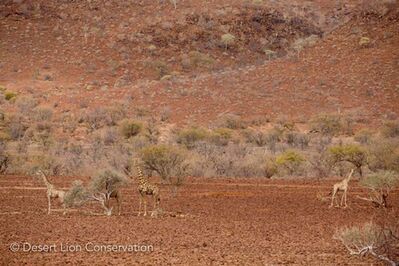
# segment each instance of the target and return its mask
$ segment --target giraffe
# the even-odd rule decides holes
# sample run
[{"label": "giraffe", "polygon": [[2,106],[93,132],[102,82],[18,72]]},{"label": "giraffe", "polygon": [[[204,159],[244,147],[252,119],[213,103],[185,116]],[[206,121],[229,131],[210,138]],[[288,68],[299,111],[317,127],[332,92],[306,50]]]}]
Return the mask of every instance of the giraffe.
[{"label": "giraffe", "polygon": [[51,199],[56,199],[57,197],[62,204],[63,206],[63,213],[65,216],[66,212],[66,206],[64,202],[65,192],[65,191],[55,189],[54,185],[50,183],[47,179],[45,174],[40,170],[38,170],[37,173],[40,177],[41,176],[47,188],[47,192],[48,206],[48,214],[50,214],[51,210]]},{"label": "giraffe", "polygon": [[[121,215],[121,194],[119,190],[117,189],[115,190],[113,190],[109,196],[108,200],[106,200],[106,206],[109,210],[109,202],[111,198],[115,198],[115,199],[117,203],[118,215]],[[106,185],[106,191],[110,191],[111,190],[111,186],[108,180],[105,185]]]},{"label": "giraffe", "polygon": [[138,216],[142,215],[141,214],[141,210],[142,202],[144,202],[144,211],[143,216],[147,216],[147,202],[146,197],[148,196],[152,196],[154,202],[153,211],[151,216],[155,215],[154,214],[154,212],[159,206],[160,200],[159,189],[156,185],[150,184],[147,179],[142,172],[142,171],[139,165],[136,165],[136,168],[138,176],[138,190],[140,198],[139,205],[139,209]]},{"label": "giraffe", "polygon": [[353,174],[354,170],[352,168],[348,176],[340,182],[334,184],[332,193],[331,204],[329,207],[331,208],[333,206],[336,193],[340,191],[344,192],[343,193],[341,199],[340,205],[336,205],[336,207],[342,206],[344,200],[344,208],[348,207],[347,206],[347,194],[348,184]]}]

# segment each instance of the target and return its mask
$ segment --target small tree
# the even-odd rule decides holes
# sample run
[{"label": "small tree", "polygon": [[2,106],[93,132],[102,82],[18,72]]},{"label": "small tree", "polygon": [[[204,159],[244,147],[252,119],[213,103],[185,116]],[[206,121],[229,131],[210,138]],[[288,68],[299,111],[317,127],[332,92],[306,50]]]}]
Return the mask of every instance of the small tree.
[{"label": "small tree", "polygon": [[368,176],[361,181],[362,185],[370,190],[370,194],[368,198],[359,197],[359,198],[370,201],[378,207],[388,207],[388,196],[391,190],[395,188],[398,185],[399,181],[398,175],[394,172],[390,171],[380,171],[376,173]]},{"label": "small tree", "polygon": [[67,208],[69,208],[82,205],[88,200],[90,196],[88,191],[87,190],[83,185],[82,181],[80,180],[75,180],[73,183],[72,187],[66,192],[64,199],[64,203]]},{"label": "small tree", "polygon": [[142,123],[126,119],[121,122],[120,129],[123,136],[127,139],[128,139],[137,135],[141,132],[143,127]]},{"label": "small tree", "polygon": [[300,167],[305,160],[301,154],[293,150],[289,150],[277,156],[276,161],[277,166],[284,169],[288,171],[289,175],[292,175],[299,170]]},{"label": "small tree", "polygon": [[189,149],[193,148],[196,142],[199,141],[203,140],[208,137],[208,133],[205,129],[193,127],[188,129],[181,130],[178,134],[177,138],[177,142],[184,145]]},{"label": "small tree", "polygon": [[310,122],[311,126],[311,131],[318,132],[319,132],[324,135],[331,135],[329,136],[337,135],[342,129],[342,124],[339,116],[335,115],[325,114],[321,114],[314,117],[312,118]]},{"label": "small tree", "polygon": [[361,226],[346,227],[339,230],[335,233],[334,238],[342,242],[342,243],[350,253],[352,255],[356,255],[365,256],[366,254],[370,254],[376,258],[385,261],[391,265],[395,266],[397,265],[393,258],[392,258],[387,245],[392,245],[392,240],[396,242],[396,246],[398,243],[399,237],[392,234],[392,230],[388,228],[382,228],[373,223],[369,222]]},{"label": "small tree", "polygon": [[116,193],[118,189],[126,183],[126,179],[120,174],[110,170],[103,170],[92,179],[89,185],[89,198],[96,201],[100,202],[104,210],[106,215],[110,216],[112,213],[112,207],[109,206],[109,202],[111,197],[113,193]]},{"label": "small tree", "polygon": [[145,148],[141,150],[141,158],[146,168],[157,173],[163,179],[167,181],[174,186],[175,189],[182,184],[183,180],[182,178],[186,173],[188,165],[186,162],[184,152],[181,150],[173,146],[161,145],[154,145]]},{"label": "small tree", "polygon": [[347,145],[343,145],[333,146],[329,148],[329,153],[331,157],[331,159],[334,164],[345,161],[348,162],[352,163],[357,169],[361,177],[363,175],[361,167],[367,163],[367,157],[366,152],[364,148],[358,145],[353,144],[349,144]]},{"label": "small tree", "polygon": [[227,48],[233,45],[235,41],[235,36],[229,33],[228,33],[221,35],[221,41],[225,47],[226,51],[227,49]]}]

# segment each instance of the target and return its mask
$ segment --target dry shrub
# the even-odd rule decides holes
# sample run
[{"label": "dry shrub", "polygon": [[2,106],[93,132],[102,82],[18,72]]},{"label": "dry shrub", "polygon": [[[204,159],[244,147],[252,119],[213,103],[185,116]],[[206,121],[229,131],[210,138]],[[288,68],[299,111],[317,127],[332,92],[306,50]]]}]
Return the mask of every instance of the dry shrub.
[{"label": "dry shrub", "polygon": [[310,122],[311,130],[315,132],[319,132],[324,135],[328,135],[332,136],[337,135],[341,132],[342,128],[342,123],[341,125],[340,117],[336,115],[326,114],[321,114],[312,118]]},{"label": "dry shrub", "polygon": [[183,129],[178,132],[177,137],[177,143],[182,144],[186,146],[186,148],[190,149],[193,148],[196,142],[204,140],[207,138],[209,133],[205,129],[201,128],[193,127],[191,128]]},{"label": "dry shrub", "polygon": [[308,157],[308,161],[313,169],[315,176],[320,177],[328,177],[330,174],[334,165],[334,162],[332,162],[328,152],[328,148],[331,143],[332,139],[330,136],[319,136],[311,139],[311,147],[315,150],[311,152]]},{"label": "dry shrub", "polygon": [[202,53],[198,51],[192,51],[187,54],[183,55],[181,63],[184,69],[189,69],[199,67],[207,67],[205,68],[211,67],[214,63],[214,59],[210,56],[207,54]]},{"label": "dry shrub", "polygon": [[89,196],[89,194],[87,190],[83,185],[82,181],[78,180],[75,180],[72,185],[72,186],[66,193],[64,199],[64,203],[67,208],[76,207],[78,207],[82,205],[88,200]]},{"label": "dry shrub", "polygon": [[51,121],[51,120],[53,116],[53,109],[49,106],[37,106],[33,111],[35,121],[41,122],[44,121]]},{"label": "dry shrub", "polygon": [[6,145],[7,144],[0,140],[0,174],[4,174],[7,171],[10,159],[8,154],[6,150],[7,150]]},{"label": "dry shrub", "polygon": [[385,121],[381,129],[381,133],[384,137],[391,138],[398,137],[399,135],[399,121]]},{"label": "dry shrub", "polygon": [[21,113],[25,115],[30,115],[32,111],[37,105],[38,103],[36,99],[31,96],[21,96],[16,100],[16,104]]},{"label": "dry shrub", "polygon": [[151,70],[158,79],[160,79],[165,76],[170,74],[171,71],[170,68],[167,63],[161,60],[156,60],[154,61],[147,61],[145,64],[145,66]]},{"label": "dry shrub", "polygon": [[363,145],[370,144],[371,140],[372,140],[373,132],[371,130],[367,129],[362,129],[355,133],[354,140],[358,142]]},{"label": "dry shrub", "polygon": [[244,129],[247,127],[247,123],[239,116],[234,114],[226,114],[219,117],[218,122],[218,126],[221,127],[232,129]]},{"label": "dry shrub", "polygon": [[104,210],[106,215],[110,216],[112,213],[112,207],[110,207],[109,202],[112,194],[116,193],[119,189],[127,183],[127,180],[120,174],[112,170],[102,170],[92,178],[89,184],[88,192],[89,196],[88,197],[93,200],[100,202]]},{"label": "dry shrub", "polygon": [[225,48],[226,50],[234,45],[236,38],[235,36],[229,33],[227,33],[222,35],[220,41],[221,39],[221,42]]},{"label": "dry shrub", "polygon": [[370,190],[369,194],[369,198],[361,198],[372,202],[376,207],[388,207],[388,198],[390,191],[398,185],[399,181],[399,177],[395,172],[391,171],[379,171],[379,172],[369,175],[362,179],[360,182],[362,185]]},{"label": "dry shrub", "polygon": [[135,121],[128,119],[124,119],[120,124],[120,130],[122,135],[127,139],[131,138],[138,135],[142,130],[143,129],[143,125],[141,122]]},{"label": "dry shrub", "polygon": [[105,126],[115,126],[125,115],[125,114],[120,108],[116,107],[105,108],[97,107],[97,108],[90,110],[86,110],[82,115],[79,122],[83,122],[87,124],[91,130],[94,130],[99,129]]},{"label": "dry shrub", "polygon": [[302,149],[302,150],[308,147],[309,145],[310,140],[310,136],[304,133],[294,132],[290,131],[292,132],[287,132],[285,135],[285,139],[288,145],[292,146],[293,147]]},{"label": "dry shrub", "polygon": [[391,250],[395,247],[397,249],[399,242],[399,236],[394,228],[381,227],[372,222],[368,222],[360,226],[345,227],[336,231],[334,238],[340,241],[352,255],[364,256],[369,254],[378,259],[386,262],[391,265],[396,266],[395,260],[397,259],[397,254],[392,254]]},{"label": "dry shrub", "polygon": [[213,132],[208,136],[210,141],[216,145],[219,146],[226,146],[232,138],[233,134],[233,132],[231,129],[225,128],[218,128],[214,130],[213,131]]},{"label": "dry shrub", "polygon": [[270,135],[264,131],[251,129],[245,129],[247,130],[243,131],[243,134],[245,138],[248,143],[252,143],[260,147],[262,147],[266,145],[270,140]]},{"label": "dry shrub", "polygon": [[370,169],[374,171],[379,170],[390,170],[399,172],[399,139],[376,139],[371,142],[368,149],[368,165]]}]

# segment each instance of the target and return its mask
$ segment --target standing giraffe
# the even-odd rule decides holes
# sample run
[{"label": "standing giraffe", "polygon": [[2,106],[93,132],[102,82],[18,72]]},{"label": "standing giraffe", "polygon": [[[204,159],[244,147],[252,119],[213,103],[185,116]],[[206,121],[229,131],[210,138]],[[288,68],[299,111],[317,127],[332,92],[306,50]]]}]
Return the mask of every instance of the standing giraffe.
[{"label": "standing giraffe", "polygon": [[65,216],[66,212],[66,206],[64,202],[65,193],[66,192],[61,190],[55,189],[54,185],[50,183],[47,179],[45,174],[40,170],[38,170],[37,173],[42,179],[44,182],[47,188],[46,195],[47,193],[48,205],[48,214],[50,214],[51,210],[51,199],[56,199],[57,197],[62,204],[63,206],[63,213]]},{"label": "standing giraffe", "polygon": [[336,207],[342,206],[344,200],[344,208],[348,207],[347,206],[347,196],[348,184],[351,178],[354,171],[352,168],[348,176],[340,182],[336,183],[333,187],[331,203],[330,207],[334,206],[333,205],[335,196],[337,192],[342,191],[343,193],[341,199],[340,205],[337,204]]},{"label": "standing giraffe", "polygon": [[147,178],[144,175],[139,165],[136,165],[137,172],[139,185],[138,186],[138,190],[140,198],[138,216],[140,216],[142,203],[144,200],[144,214],[142,215],[146,216],[147,214],[147,202],[146,198],[147,196],[151,196],[153,198],[154,204],[152,215],[153,217],[155,211],[159,206],[160,201],[159,188],[155,185],[149,183]]}]

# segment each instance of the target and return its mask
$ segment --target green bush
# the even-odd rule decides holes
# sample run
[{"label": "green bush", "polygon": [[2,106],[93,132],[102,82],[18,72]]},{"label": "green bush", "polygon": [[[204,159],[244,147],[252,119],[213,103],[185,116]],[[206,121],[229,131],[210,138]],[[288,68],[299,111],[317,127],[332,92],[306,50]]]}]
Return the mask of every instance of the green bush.
[{"label": "green bush", "polygon": [[136,136],[142,131],[143,125],[141,122],[139,122],[131,120],[123,120],[120,125],[120,130],[122,135],[127,139]]},{"label": "green bush", "polygon": [[292,150],[288,150],[283,153],[277,156],[275,161],[277,166],[281,169],[283,169],[287,170],[289,175],[292,175],[298,171],[303,163],[306,161],[302,155],[296,151]]},{"label": "green bush", "polygon": [[73,207],[80,206],[88,200],[89,196],[88,192],[84,186],[83,185],[82,181],[76,179],[73,183],[72,187],[66,192],[64,199],[64,203],[67,208]]},{"label": "green bush", "polygon": [[212,142],[217,145],[220,146],[224,146],[228,144],[228,143],[232,138],[233,133],[231,129],[225,128],[219,128],[217,129],[216,129],[211,133],[209,137],[211,141]]},{"label": "green bush", "polygon": [[228,33],[221,35],[221,41],[224,46],[225,46],[225,50],[226,49],[234,44],[235,42],[236,37],[233,35],[229,33]]},{"label": "green bush", "polygon": [[177,142],[184,145],[189,149],[194,147],[195,143],[199,141],[204,140],[208,137],[208,133],[205,129],[193,127],[193,128],[184,129],[179,132],[177,136]]},{"label": "green bush", "polygon": [[153,145],[143,148],[140,152],[141,158],[146,168],[157,173],[163,179],[168,181],[172,184],[176,186],[181,185],[182,181],[182,177],[186,174],[187,166],[185,159],[185,152],[178,148],[173,146],[163,145]]},{"label": "green bush", "polygon": [[328,149],[329,154],[333,164],[346,161],[352,163],[356,167],[359,172],[359,173],[362,177],[362,169],[361,167],[367,163],[367,154],[366,150],[362,147],[358,145],[354,144],[350,144],[346,145],[341,145],[333,146]]},{"label": "green bush", "polygon": [[11,101],[11,100],[16,98],[17,96],[17,94],[15,92],[7,91],[4,93],[5,98],[7,101]]}]

